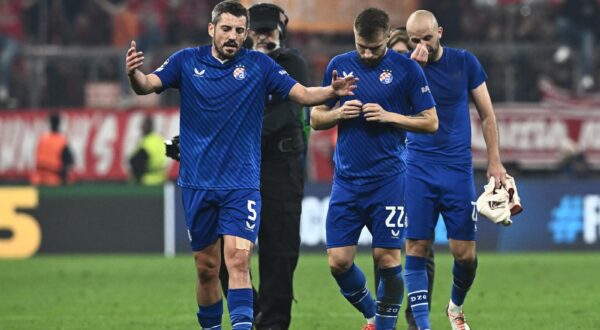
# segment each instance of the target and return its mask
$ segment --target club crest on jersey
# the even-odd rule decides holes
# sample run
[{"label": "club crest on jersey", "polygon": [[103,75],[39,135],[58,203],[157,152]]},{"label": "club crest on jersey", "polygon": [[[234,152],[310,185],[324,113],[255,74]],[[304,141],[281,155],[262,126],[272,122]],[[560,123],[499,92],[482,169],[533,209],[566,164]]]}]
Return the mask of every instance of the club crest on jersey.
[{"label": "club crest on jersey", "polygon": [[383,71],[380,75],[379,79],[381,83],[386,84],[390,84],[393,80],[393,76],[391,70],[386,70],[388,69],[384,70]]},{"label": "club crest on jersey", "polygon": [[247,74],[246,73],[245,67],[242,65],[237,65],[234,71],[233,70],[233,75],[236,80],[241,80],[245,79]]}]

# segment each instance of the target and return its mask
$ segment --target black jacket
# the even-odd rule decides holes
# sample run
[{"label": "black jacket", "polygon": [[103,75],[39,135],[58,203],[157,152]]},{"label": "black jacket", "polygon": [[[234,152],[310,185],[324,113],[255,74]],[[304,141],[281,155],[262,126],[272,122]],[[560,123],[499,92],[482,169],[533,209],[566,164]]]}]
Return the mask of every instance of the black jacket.
[{"label": "black jacket", "polygon": [[[290,137],[298,131],[302,131],[301,115],[303,107],[299,104],[288,99],[284,100],[272,94],[269,98],[265,111],[262,134],[263,138],[263,143],[274,137]],[[287,71],[289,75],[299,83],[305,86],[308,84],[308,68],[305,60],[301,57],[297,51],[287,48],[281,48],[269,54],[273,59]]]}]

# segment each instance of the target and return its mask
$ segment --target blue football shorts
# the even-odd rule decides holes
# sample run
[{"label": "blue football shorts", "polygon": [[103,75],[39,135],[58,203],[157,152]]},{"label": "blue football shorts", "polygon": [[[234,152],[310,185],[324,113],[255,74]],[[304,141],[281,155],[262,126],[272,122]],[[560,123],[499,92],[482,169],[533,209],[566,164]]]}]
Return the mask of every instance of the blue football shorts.
[{"label": "blue football shorts", "polygon": [[365,225],[371,233],[373,238],[372,248],[402,248],[403,233],[406,223],[404,200],[404,176],[401,174],[366,185],[356,185],[338,178],[334,179],[326,221],[326,244],[327,248],[350,246],[357,245],[362,230]]},{"label": "blue football shorts", "polygon": [[477,219],[476,199],[472,166],[463,164],[420,163],[415,161],[407,163],[405,196],[407,205],[408,225],[406,231],[406,239],[427,240],[433,239],[436,225],[441,212],[447,231],[447,235],[449,239],[472,241],[476,239]]},{"label": "blue football shorts", "polygon": [[221,235],[229,235],[243,238],[255,243],[258,234],[260,223],[261,199],[259,190],[253,189],[213,190],[207,190],[187,188],[182,188],[182,198],[189,238],[193,251],[199,251],[214,243]]}]

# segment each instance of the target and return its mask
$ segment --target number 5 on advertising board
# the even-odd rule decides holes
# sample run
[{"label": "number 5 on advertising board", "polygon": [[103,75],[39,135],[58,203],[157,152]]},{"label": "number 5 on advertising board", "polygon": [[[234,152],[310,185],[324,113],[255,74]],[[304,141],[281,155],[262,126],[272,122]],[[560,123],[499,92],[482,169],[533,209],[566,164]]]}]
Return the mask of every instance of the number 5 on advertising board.
[{"label": "number 5 on advertising board", "polygon": [[22,208],[34,208],[38,206],[38,191],[32,187],[15,188],[9,187],[7,188],[0,188],[0,232],[10,232],[9,238],[0,238],[0,258],[26,258],[35,254],[40,246],[41,240],[41,230],[39,224],[34,217],[28,214],[18,212],[17,209]]}]

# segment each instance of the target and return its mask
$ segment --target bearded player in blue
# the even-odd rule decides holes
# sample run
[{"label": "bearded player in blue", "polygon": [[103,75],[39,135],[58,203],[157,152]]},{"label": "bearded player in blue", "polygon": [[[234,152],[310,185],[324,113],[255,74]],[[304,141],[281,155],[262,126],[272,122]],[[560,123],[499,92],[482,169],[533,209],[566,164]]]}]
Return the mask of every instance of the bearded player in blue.
[{"label": "bearded player in blue", "polygon": [[[386,44],[389,31],[389,16],[381,9],[369,8],[360,13],[355,19],[354,30],[356,50],[335,57],[329,64],[323,82],[329,81],[336,70],[346,76],[354,76],[360,79],[355,95],[339,98],[339,107],[333,109],[336,100],[314,108],[311,114],[311,126],[316,129],[327,129],[338,125],[338,138],[334,156],[335,167],[334,180],[326,222],[326,234],[328,257],[330,269],[341,290],[342,295],[362,313],[368,322],[363,329],[389,330],[394,329],[403,296],[400,254],[403,230],[406,225],[405,206],[403,194],[405,165],[402,157],[405,147],[406,130],[431,134],[437,130],[437,119],[435,105],[422,70],[417,63],[387,48]],[[373,299],[366,285],[365,275],[354,263],[356,248],[361,231],[366,226],[373,236],[373,257],[381,277],[377,292],[377,302]]]},{"label": "bearded player in blue", "polygon": [[261,134],[265,102],[271,94],[307,105],[321,104],[331,98],[351,95],[357,78],[337,79],[337,74],[332,75],[332,86],[307,88],[293,80],[283,69],[267,56],[259,52],[242,49],[242,44],[247,35],[248,15],[246,8],[236,1],[227,0],[216,5],[212,12],[212,20],[207,30],[212,39],[212,45],[184,49],[173,54],[160,68],[147,75],[139,70],[143,62],[143,54],[137,51],[134,41],[127,53],[127,71],[133,90],[138,94],[159,93],[168,88],[178,88],[181,96],[180,133],[180,169],[178,183],[182,188],[185,214],[197,271],[198,322],[203,329],[220,329],[223,310],[219,278],[221,240],[224,240],[224,257],[229,274],[228,307],[233,329],[251,329],[253,321],[252,294],[249,272],[249,259],[259,228],[261,203],[259,189]]},{"label": "bearded player in blue", "polygon": [[477,263],[475,242],[477,213],[472,164],[469,95],[472,99],[480,116],[488,155],[488,177],[494,176],[497,188],[506,181],[506,173],[499,156],[498,132],[493,108],[486,84],[487,75],[475,56],[465,50],[442,47],[439,42],[443,31],[432,13],[424,10],[413,12],[406,23],[410,46],[414,49],[411,58],[421,63],[436,103],[440,129],[433,135],[408,134],[407,151],[406,199],[409,222],[406,232],[406,251],[405,278],[408,297],[417,326],[422,330],[430,328],[427,289],[428,285],[426,268],[428,252],[431,246],[436,224],[440,213],[443,217],[449,238],[449,246],[454,258],[453,283],[447,313],[453,330],[469,330],[462,306],[475,277]]}]

